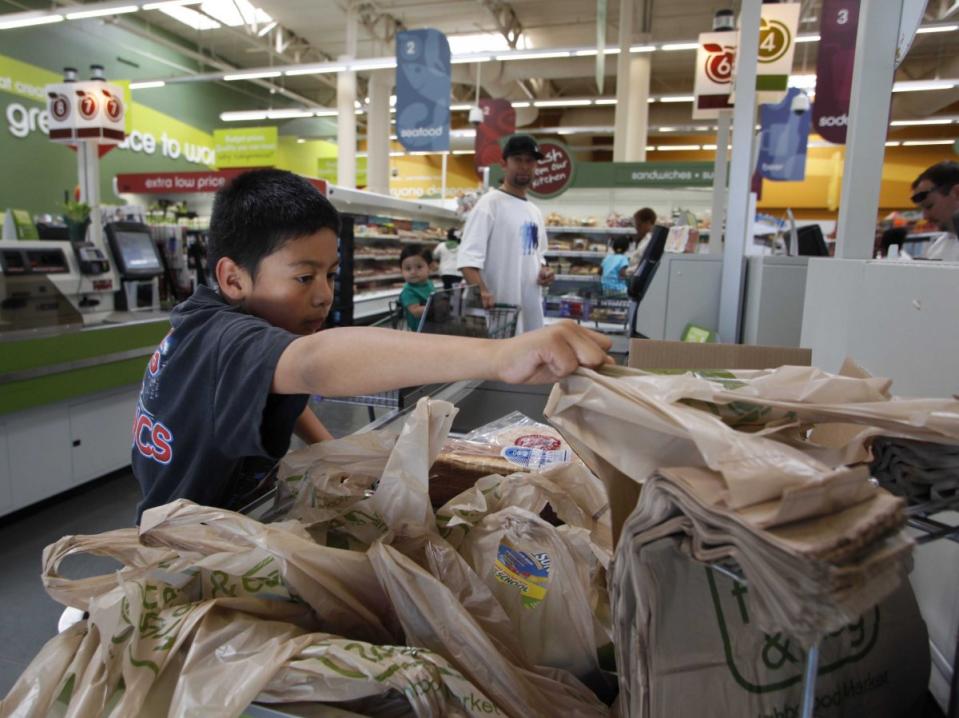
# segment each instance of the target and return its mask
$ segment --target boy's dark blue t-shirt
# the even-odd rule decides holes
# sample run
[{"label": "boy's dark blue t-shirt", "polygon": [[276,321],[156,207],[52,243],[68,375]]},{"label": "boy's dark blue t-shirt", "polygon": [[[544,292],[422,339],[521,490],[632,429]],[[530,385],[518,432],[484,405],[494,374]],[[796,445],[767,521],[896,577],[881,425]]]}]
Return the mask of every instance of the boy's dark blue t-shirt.
[{"label": "boy's dark blue t-shirt", "polygon": [[241,490],[236,479],[245,460],[256,458],[276,461],[287,452],[296,420],[306,407],[309,395],[277,395],[270,392],[276,366],[283,351],[298,336],[232,306],[208,287],[200,286],[188,300],[172,310],[171,329],[149,361],[141,389],[133,430],[132,467],[144,497],[138,508],[138,520],[144,510],[182,497],[203,505],[236,509]]}]

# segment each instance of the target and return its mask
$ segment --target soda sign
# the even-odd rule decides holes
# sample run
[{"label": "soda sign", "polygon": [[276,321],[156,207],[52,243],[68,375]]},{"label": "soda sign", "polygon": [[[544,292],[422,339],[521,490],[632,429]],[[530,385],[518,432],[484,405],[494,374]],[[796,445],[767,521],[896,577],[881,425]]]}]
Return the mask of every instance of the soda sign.
[{"label": "soda sign", "polygon": [[552,141],[540,143],[540,150],[544,156],[535,166],[529,189],[530,194],[540,198],[551,198],[561,194],[568,189],[572,182],[574,173],[574,163],[571,152],[562,144]]}]

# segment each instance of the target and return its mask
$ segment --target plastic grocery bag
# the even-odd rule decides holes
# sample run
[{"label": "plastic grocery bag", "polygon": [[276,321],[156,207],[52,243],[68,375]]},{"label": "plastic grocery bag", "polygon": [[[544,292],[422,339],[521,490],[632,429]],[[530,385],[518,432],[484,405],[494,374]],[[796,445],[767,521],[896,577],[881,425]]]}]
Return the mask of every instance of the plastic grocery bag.
[{"label": "plastic grocery bag", "polygon": [[401,621],[408,643],[429,649],[443,656],[476,685],[481,685],[484,691],[500,710],[511,716],[569,715],[582,716],[608,716],[608,709],[591,691],[565,671],[536,668],[514,652],[504,653],[502,641],[494,641],[473,614],[464,607],[444,583],[391,546],[378,542],[367,551],[371,562]]},{"label": "plastic grocery bag", "polygon": [[511,619],[514,629],[534,664],[565,669],[580,677],[595,675],[600,672],[596,651],[597,645],[590,599],[590,566],[577,561],[577,553],[559,530],[531,512],[515,507],[508,507],[486,517],[465,536],[460,550],[474,570],[484,581]]},{"label": "plastic grocery bag", "polygon": [[856,483],[843,471],[844,458],[863,454],[864,441],[877,434],[951,443],[959,442],[959,401],[951,399],[900,399],[889,396],[887,379],[832,375],[809,367],[786,367],[768,371],[694,372],[677,375],[658,375],[614,366],[598,371],[581,369],[555,386],[544,412],[582,459],[606,483],[613,512],[613,531],[616,536],[638,497],[638,485],[659,467],[684,466],[707,467],[721,473],[727,489],[726,503],[735,510],[777,500],[777,512],[768,518],[771,525],[834,511],[838,507],[862,501],[873,490],[864,477]]}]

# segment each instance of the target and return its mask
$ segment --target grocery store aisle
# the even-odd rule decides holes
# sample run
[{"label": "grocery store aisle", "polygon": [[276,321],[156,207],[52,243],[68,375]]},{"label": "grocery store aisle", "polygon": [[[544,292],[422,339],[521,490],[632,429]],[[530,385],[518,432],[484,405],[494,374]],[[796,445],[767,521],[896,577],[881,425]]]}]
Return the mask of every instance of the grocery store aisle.
[{"label": "grocery store aisle", "polygon": [[[5,696],[18,677],[41,648],[57,632],[57,624],[63,607],[46,594],[40,579],[42,553],[44,547],[65,535],[97,533],[133,525],[140,491],[128,467],[67,493],[0,520],[0,564],[3,568],[3,578],[0,582],[0,661],[0,696]],[[118,565],[114,560],[98,557],[78,556],[67,559],[61,567],[61,575],[75,578],[105,573]]]}]

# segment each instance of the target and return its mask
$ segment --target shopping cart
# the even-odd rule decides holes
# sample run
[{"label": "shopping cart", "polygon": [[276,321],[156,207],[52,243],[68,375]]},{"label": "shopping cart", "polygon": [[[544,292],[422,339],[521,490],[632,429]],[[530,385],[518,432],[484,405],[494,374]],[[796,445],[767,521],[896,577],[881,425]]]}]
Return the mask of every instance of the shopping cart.
[{"label": "shopping cart", "polygon": [[[435,292],[429,297],[417,329],[418,333],[501,339],[515,336],[519,309],[517,305],[499,304],[490,309],[483,308],[478,288],[473,286],[464,286]],[[402,409],[429,393],[429,387],[410,387],[402,389],[348,397],[324,398],[323,401],[368,406],[371,421],[376,419],[375,411],[377,407],[392,409]],[[408,331],[402,305],[391,303],[389,315],[372,325],[402,331]]]}]

